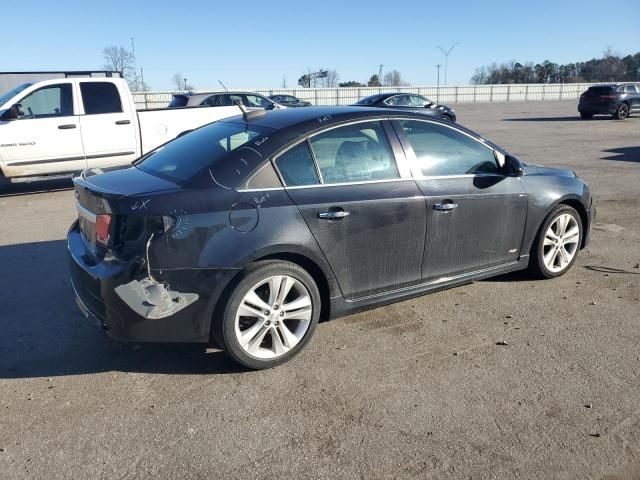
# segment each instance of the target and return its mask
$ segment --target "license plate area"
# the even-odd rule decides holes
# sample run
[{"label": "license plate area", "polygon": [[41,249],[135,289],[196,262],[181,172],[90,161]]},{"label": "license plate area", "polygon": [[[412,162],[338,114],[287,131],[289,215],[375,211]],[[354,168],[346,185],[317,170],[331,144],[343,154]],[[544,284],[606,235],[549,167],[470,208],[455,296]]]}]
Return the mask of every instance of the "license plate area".
[{"label": "license plate area", "polygon": [[95,250],[96,234],[96,215],[78,203],[77,206],[79,224],[81,235],[84,241],[90,246],[92,250]]}]

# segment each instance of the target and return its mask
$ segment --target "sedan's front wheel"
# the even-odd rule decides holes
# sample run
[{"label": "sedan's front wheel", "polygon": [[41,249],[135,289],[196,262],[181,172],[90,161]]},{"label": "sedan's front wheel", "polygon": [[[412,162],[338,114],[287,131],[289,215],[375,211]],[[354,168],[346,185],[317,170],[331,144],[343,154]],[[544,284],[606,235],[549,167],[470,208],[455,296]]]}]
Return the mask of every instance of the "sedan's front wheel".
[{"label": "sedan's front wheel", "polygon": [[312,277],[298,265],[282,261],[268,261],[254,264],[241,274],[240,278],[228,299],[221,318],[217,319],[213,333],[228,355],[245,366],[254,369],[270,368],[286,362],[303,349],[310,339],[318,322],[320,311],[320,297],[318,289]]},{"label": "sedan's front wheel", "polygon": [[557,205],[549,214],[543,223],[536,237],[531,253],[531,268],[534,273],[543,278],[552,278],[562,275],[567,272],[576,259],[583,235],[581,219],[577,211],[568,205]]}]

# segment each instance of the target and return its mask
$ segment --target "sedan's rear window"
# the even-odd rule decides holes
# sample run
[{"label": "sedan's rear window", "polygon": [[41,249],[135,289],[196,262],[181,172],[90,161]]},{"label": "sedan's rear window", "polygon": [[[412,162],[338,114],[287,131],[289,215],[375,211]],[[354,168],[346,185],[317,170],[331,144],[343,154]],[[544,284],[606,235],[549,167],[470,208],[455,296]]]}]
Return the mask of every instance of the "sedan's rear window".
[{"label": "sedan's rear window", "polygon": [[614,91],[614,88],[610,86],[595,86],[589,88],[588,91],[595,94],[608,94]]},{"label": "sedan's rear window", "polygon": [[366,97],[365,97],[356,102],[355,105],[370,105],[376,103],[382,97],[379,95],[374,95]]},{"label": "sedan's rear window", "polygon": [[196,130],[162,146],[141,159],[135,166],[143,171],[180,182],[188,181],[202,171],[214,165],[229,152],[239,148],[254,139],[271,131],[272,129],[239,123],[217,122]]}]

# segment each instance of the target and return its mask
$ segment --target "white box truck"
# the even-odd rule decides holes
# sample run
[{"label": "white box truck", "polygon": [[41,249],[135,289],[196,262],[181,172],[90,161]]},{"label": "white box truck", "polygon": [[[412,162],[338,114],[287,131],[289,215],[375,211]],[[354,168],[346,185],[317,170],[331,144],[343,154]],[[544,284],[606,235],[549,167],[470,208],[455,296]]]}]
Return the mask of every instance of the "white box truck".
[{"label": "white box truck", "polygon": [[[238,107],[197,107],[136,110],[134,101],[125,79],[117,72],[29,72],[23,73],[0,73],[0,85],[10,89],[0,96],[0,182],[29,180],[35,177],[70,174],[89,168],[101,168],[128,164],[133,160],[184,133],[209,123],[242,113]],[[37,81],[38,77],[47,79]]]}]

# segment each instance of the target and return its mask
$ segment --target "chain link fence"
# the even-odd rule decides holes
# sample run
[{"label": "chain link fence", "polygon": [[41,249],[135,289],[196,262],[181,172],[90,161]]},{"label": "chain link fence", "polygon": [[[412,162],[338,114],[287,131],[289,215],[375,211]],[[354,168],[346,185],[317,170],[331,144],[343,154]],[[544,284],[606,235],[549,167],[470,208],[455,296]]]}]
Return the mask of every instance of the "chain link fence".
[{"label": "chain link fence", "polygon": [[[379,87],[328,88],[299,88],[247,89],[266,96],[281,94],[293,95],[302,100],[308,101],[314,105],[348,105],[357,102],[360,98],[380,93],[396,92],[401,93],[413,93],[425,96],[437,103],[451,104],[460,103],[500,102],[519,101],[544,101],[577,100],[580,94],[594,84],[587,83],[569,83],[565,84],[519,84],[497,85],[433,86]],[[137,92],[133,93],[136,109],[166,108],[173,94],[178,92],[162,91],[164,92]],[[216,90],[195,90],[194,93],[204,93],[210,91],[220,91]]]}]

